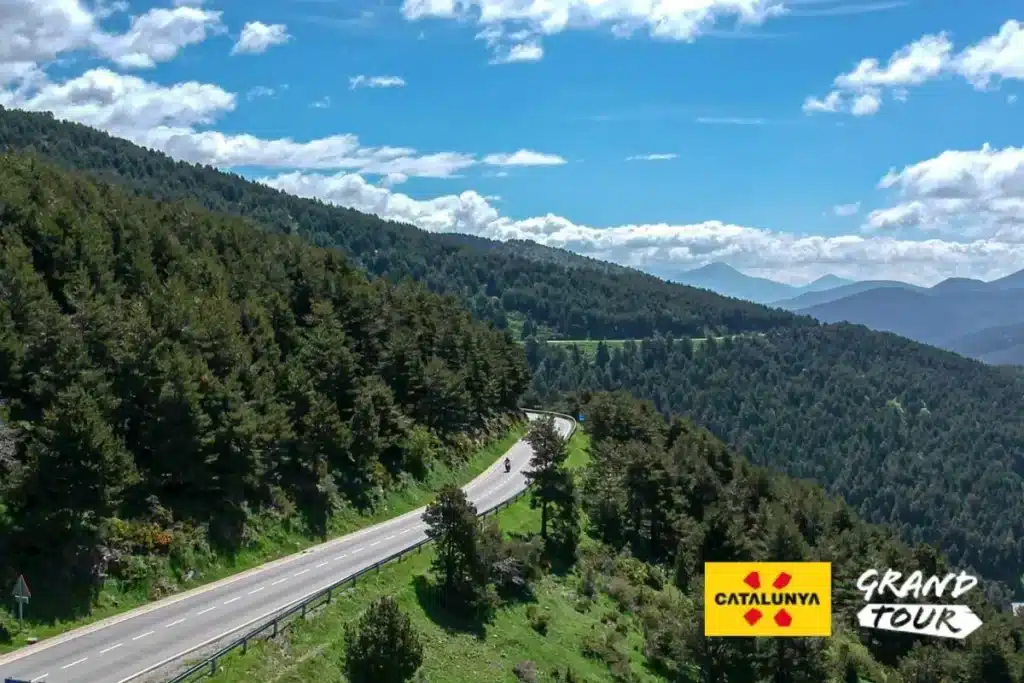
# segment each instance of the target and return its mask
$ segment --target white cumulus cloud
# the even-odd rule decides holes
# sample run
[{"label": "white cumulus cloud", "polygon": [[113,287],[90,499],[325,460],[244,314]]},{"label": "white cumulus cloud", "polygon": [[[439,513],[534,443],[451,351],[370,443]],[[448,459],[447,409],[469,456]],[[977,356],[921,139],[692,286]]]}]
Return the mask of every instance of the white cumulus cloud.
[{"label": "white cumulus cloud", "polygon": [[93,43],[98,51],[122,68],[153,68],[158,63],[173,60],[182,48],[205,41],[207,36],[224,31],[220,11],[209,11],[189,6],[179,6],[172,9],[157,8],[133,18],[127,32],[117,35],[98,33],[93,36]]},{"label": "white cumulus cloud", "polygon": [[562,165],[568,162],[558,155],[543,153],[525,149],[521,149],[513,153],[500,153],[490,154],[484,157],[483,162],[488,165],[497,166],[547,166]]},{"label": "white cumulus cloud", "polygon": [[[166,86],[103,68],[93,69],[64,82],[52,82],[35,69],[0,69],[0,83],[7,81],[6,87],[0,86],[0,106],[52,113],[56,116],[102,129],[186,161],[224,167],[263,167],[267,168],[338,169],[392,177],[393,184],[401,177],[448,178],[474,166],[547,166],[567,163],[557,155],[524,149],[511,153],[489,154],[481,158],[473,154],[450,151],[423,153],[408,147],[364,146],[356,135],[340,134],[304,141],[288,138],[266,139],[247,134],[230,134],[204,129],[237,107],[237,96],[215,85],[189,82]],[[270,89],[250,91],[250,96],[266,95]]]},{"label": "white cumulus cloud", "polygon": [[977,88],[984,89],[988,87],[993,78],[1005,79],[1024,80],[1024,25],[1015,20],[1010,20],[1003,25],[998,33],[963,51],[958,57],[955,64],[955,69]]},{"label": "white cumulus cloud", "polygon": [[1013,19],[1003,24],[997,34],[987,37],[957,53],[948,34],[926,35],[894,52],[884,65],[876,58],[861,59],[851,72],[838,75],[833,82],[833,89],[823,98],[807,97],[802,108],[807,113],[829,113],[846,112],[858,116],[872,115],[881,109],[883,92],[888,92],[896,101],[906,101],[909,89],[946,76],[964,78],[976,90],[988,89],[993,80],[1024,80],[1024,25]]},{"label": "white cumulus cloud", "polygon": [[105,68],[97,68],[62,83],[46,82],[27,89],[0,90],[0,103],[7,107],[38,111],[50,111],[59,117],[76,121],[135,139],[149,131],[165,127],[184,128],[213,122],[218,116],[234,109],[237,97],[214,85],[188,82],[165,86],[152,83],[135,76],[116,73]]},{"label": "white cumulus cloud", "polygon": [[[540,38],[573,29],[605,28],[618,37],[627,37],[638,30],[644,30],[653,38],[688,42],[711,30],[721,21],[734,21],[740,24],[757,25],[786,12],[784,0],[403,0],[402,13],[407,20],[414,21],[432,18],[462,21],[475,19],[484,29],[477,37],[485,40],[495,53],[494,62],[506,61],[516,48],[506,46],[508,42],[520,46],[520,56],[538,59],[543,55],[540,44]],[[513,61],[532,61],[522,58]]]},{"label": "white cumulus cloud", "polygon": [[492,64],[506,64],[532,62],[540,61],[544,55],[543,47],[537,42],[530,42],[513,45],[509,49],[500,51],[491,61]]},{"label": "white cumulus cloud", "polygon": [[925,240],[900,239],[887,235],[803,236],[711,220],[692,224],[634,224],[605,227],[587,226],[553,214],[517,220],[502,215],[489,199],[472,190],[428,199],[418,199],[369,182],[358,175],[345,173],[327,174],[293,172],[260,179],[264,183],[290,193],[353,208],[391,220],[409,223],[433,232],[456,232],[503,240],[520,238],[639,268],[667,278],[709,261],[726,261],[749,272],[800,283],[830,272],[851,277],[876,278],[910,278],[927,285],[956,273],[992,278],[1020,268],[1024,254],[1024,245],[989,239],[959,241],[935,239]]},{"label": "white cumulus cloud", "polygon": [[361,87],[370,88],[388,88],[403,87],[407,84],[403,78],[396,76],[375,76],[371,77],[364,75],[358,75],[349,78],[350,89],[356,89]]},{"label": "white cumulus cloud", "polygon": [[918,229],[944,235],[989,239],[1024,246],[1024,148],[1014,147],[995,149],[987,144],[977,150],[948,150],[937,156],[905,167],[900,170],[892,169],[879,183],[879,188],[896,193],[897,200],[894,205],[873,211],[867,217],[865,228],[872,231]]},{"label": "white cumulus cloud", "polygon": [[286,24],[268,24],[258,21],[250,21],[245,24],[237,41],[232,48],[231,55],[246,54],[259,54],[276,45],[287,43],[292,38],[287,32]]},{"label": "white cumulus cloud", "polygon": [[836,216],[843,217],[851,216],[857,213],[860,209],[860,202],[855,202],[857,203],[842,204],[834,206],[833,211]]},{"label": "white cumulus cloud", "polygon": [[111,33],[102,28],[100,20],[125,9],[123,3],[86,5],[78,0],[4,0],[0,5],[0,64],[50,62],[65,52],[90,51],[108,59],[122,68],[149,68],[172,59],[185,47],[204,41],[208,37],[223,31],[221,13],[184,5],[171,8],[154,8],[132,18],[125,33]]}]

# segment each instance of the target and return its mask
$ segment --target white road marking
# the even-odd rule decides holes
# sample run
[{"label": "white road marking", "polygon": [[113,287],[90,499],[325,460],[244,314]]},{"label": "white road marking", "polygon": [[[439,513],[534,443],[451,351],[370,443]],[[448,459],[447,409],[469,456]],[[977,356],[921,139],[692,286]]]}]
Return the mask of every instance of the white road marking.
[{"label": "white road marking", "polygon": [[38,683],[48,677],[48,673],[43,674],[32,679],[31,679],[30,683]]},{"label": "white road marking", "polygon": [[63,669],[62,670],[70,668],[87,660],[89,658],[85,657],[75,661],[71,663],[61,667]]},{"label": "white road marking", "polygon": [[146,637],[153,634],[155,632],[153,631],[152,630],[138,636],[132,638],[133,642],[138,640]]},{"label": "white road marking", "polygon": [[380,544],[378,543],[382,542],[378,540],[370,544],[370,547],[373,547]]},{"label": "white road marking", "polygon": [[[249,620],[243,624],[232,627],[226,631],[212,637],[197,645],[190,646],[186,649],[171,655],[158,662],[133,673],[116,683],[132,683],[136,679],[169,663],[179,659],[215,642],[219,641],[229,635],[269,617],[276,613],[280,608],[275,608]],[[34,683],[46,678],[47,673],[33,680]],[[534,412],[528,414],[530,420],[536,419]],[[427,528],[424,526],[419,526],[411,531],[417,531]],[[312,591],[302,597],[311,597],[316,591]],[[233,581],[243,577],[237,574],[237,578],[233,577],[228,581]],[[346,556],[345,552],[334,559],[340,559]],[[210,590],[219,586],[212,584]],[[266,568],[262,567],[255,571],[262,571]],[[286,558],[285,561],[289,561],[293,558]],[[345,593],[352,592],[349,588]]]},{"label": "white road marking", "polygon": [[166,625],[165,628],[170,628],[176,625],[183,623],[185,621],[185,617],[177,620]]},{"label": "white road marking", "polygon": [[309,570],[310,569],[305,569],[295,573],[293,576],[297,577],[302,575],[308,572]]},{"label": "white road marking", "polygon": [[216,605],[203,610],[196,614],[201,615],[216,609]]},{"label": "white road marking", "polygon": [[287,581],[287,577],[286,577],[273,582],[272,582],[271,586],[275,586],[286,581]]},{"label": "white road marking", "polygon": [[117,644],[104,649],[99,652],[100,655],[104,654],[120,647],[124,644],[123,643],[119,643]]},{"label": "white road marking", "polygon": [[[483,480],[483,481],[478,482],[486,486],[488,483],[495,484],[488,493],[491,494],[500,490],[504,493],[509,493],[507,485],[508,481],[508,476],[502,478],[502,482],[500,484],[496,481],[497,477],[487,477],[490,481]],[[421,525],[413,527],[409,527],[402,529],[398,529],[396,528],[394,533],[383,540],[390,540],[399,535],[406,535],[412,532],[419,536],[423,530],[427,529],[426,525]],[[128,683],[133,678],[146,673],[155,667],[148,667],[146,670],[138,672],[118,683]],[[407,515],[403,521],[414,521],[409,517],[419,517],[423,510],[418,510]],[[48,678],[48,674],[44,674],[31,680],[35,683],[39,681],[43,681],[44,679]],[[180,653],[160,664],[164,664],[182,656],[188,652]],[[322,548],[315,548],[305,551],[306,553],[311,552],[315,552],[329,549],[326,546]],[[204,614],[215,609],[216,605],[200,611],[197,614]],[[349,556],[349,553],[342,553],[333,558],[339,560]],[[250,622],[244,625],[236,627],[227,633],[235,632],[234,631],[249,625],[254,622]],[[265,571],[266,567],[259,567],[253,571],[260,572]],[[107,651],[115,649],[121,645],[119,644],[109,647]],[[365,549],[365,545],[356,549],[355,552],[361,551]],[[515,484],[520,484],[518,475],[515,479]],[[377,533],[383,532],[385,529],[377,529]],[[223,604],[228,604],[235,600],[229,600]],[[259,618],[264,618],[270,614],[269,612],[268,615],[263,615]],[[275,581],[275,585],[284,581]],[[534,419],[534,415],[530,414],[530,418]],[[197,648],[192,647],[189,652]],[[370,529],[367,529],[368,532],[373,533]],[[243,578],[240,574],[237,578]],[[211,589],[215,587],[215,585],[211,585]],[[519,473],[517,467],[517,476]],[[416,521],[421,521],[420,519],[416,519]],[[293,558],[284,558],[287,560]],[[397,517],[395,521],[399,521]],[[517,493],[518,491],[518,485],[517,487]],[[373,545],[377,545],[379,542]],[[233,580],[236,577],[232,577]]]},{"label": "white road marking", "polygon": [[261,586],[253,590],[247,594],[252,595],[261,591],[265,589],[265,586]]},{"label": "white road marking", "polygon": [[223,604],[225,605],[230,604],[240,599],[240,595],[225,601]]},{"label": "white road marking", "polygon": [[324,561],[326,562],[322,562],[316,565],[316,568],[319,568],[324,566],[328,564],[328,562]]},{"label": "white road marking", "polygon": [[361,546],[352,550],[353,553],[357,553],[361,551],[365,548],[365,546]]}]

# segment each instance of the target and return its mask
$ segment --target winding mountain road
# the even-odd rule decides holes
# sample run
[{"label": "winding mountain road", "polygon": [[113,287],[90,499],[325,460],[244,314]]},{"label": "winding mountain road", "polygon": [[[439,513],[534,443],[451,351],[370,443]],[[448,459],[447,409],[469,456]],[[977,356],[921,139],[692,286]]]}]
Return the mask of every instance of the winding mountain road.
[{"label": "winding mountain road", "polygon": [[[236,575],[47,640],[0,657],[0,680],[8,678],[47,683],[127,683],[190,653],[269,619],[275,613],[425,538],[424,507],[388,521]],[[467,496],[481,512],[516,495],[527,486],[523,474],[533,450],[521,439],[505,454],[512,462],[512,472],[504,472],[503,457],[465,487]],[[574,421],[556,416],[556,426],[563,437],[572,434]],[[528,412],[531,421],[542,416],[538,413]]]}]

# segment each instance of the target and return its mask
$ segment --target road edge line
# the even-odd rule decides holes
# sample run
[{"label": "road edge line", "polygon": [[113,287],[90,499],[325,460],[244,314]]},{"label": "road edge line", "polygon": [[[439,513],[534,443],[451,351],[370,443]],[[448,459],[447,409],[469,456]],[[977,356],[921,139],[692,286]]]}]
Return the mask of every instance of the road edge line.
[{"label": "road edge line", "polygon": [[[422,515],[426,505],[416,509],[351,533],[322,543],[230,576],[138,607],[79,628],[18,649],[5,655],[0,655],[0,666],[5,666],[24,658],[101,630],[173,605],[177,603],[232,584],[262,572],[282,566],[310,553],[321,551],[363,536],[371,532],[418,514]],[[500,455],[493,465],[482,472],[473,481],[485,475],[502,460]],[[538,414],[542,411],[524,410],[525,414],[533,413]],[[519,438],[511,448],[523,440]]]}]

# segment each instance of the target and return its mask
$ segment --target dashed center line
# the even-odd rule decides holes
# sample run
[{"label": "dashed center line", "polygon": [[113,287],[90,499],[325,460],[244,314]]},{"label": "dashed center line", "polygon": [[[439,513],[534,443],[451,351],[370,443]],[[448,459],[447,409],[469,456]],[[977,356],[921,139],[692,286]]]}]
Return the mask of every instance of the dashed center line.
[{"label": "dashed center line", "polygon": [[[369,547],[379,546],[384,541],[391,541],[397,537],[412,533],[417,533],[426,529],[426,525],[417,525],[398,530],[384,538],[372,542],[367,545],[362,545],[333,557],[333,560],[341,560],[351,555],[362,551]],[[123,646],[124,642],[119,642],[99,651],[99,655],[106,654]],[[62,671],[71,668],[88,660],[88,657],[83,657],[61,667]],[[156,631],[151,630],[131,638],[134,642],[154,634]],[[180,618],[164,626],[164,628],[171,628],[184,622],[187,618]],[[502,487],[502,484],[491,488],[484,493],[482,498],[486,498]],[[39,683],[48,677],[49,673],[45,673],[32,679],[33,683]],[[199,616],[214,610],[217,606],[212,606],[195,613]],[[226,600],[222,604],[227,605],[240,600],[240,595]],[[248,592],[249,596],[264,590],[266,586],[260,586]],[[309,568],[295,572],[292,576],[297,577],[310,572]],[[285,577],[274,581],[270,585],[275,586],[287,581],[289,577]],[[316,565],[316,568],[321,568],[327,565],[329,561],[323,561]]]}]

